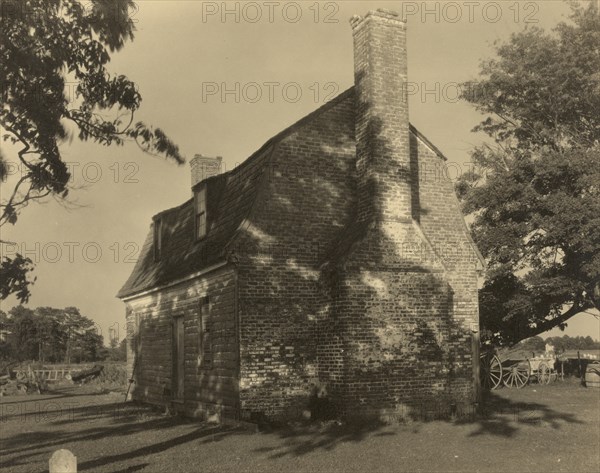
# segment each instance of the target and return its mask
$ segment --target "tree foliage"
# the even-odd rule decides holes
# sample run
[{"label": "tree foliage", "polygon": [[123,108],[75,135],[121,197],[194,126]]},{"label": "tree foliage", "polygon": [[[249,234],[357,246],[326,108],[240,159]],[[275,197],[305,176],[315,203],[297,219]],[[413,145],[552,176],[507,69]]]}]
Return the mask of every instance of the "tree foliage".
[{"label": "tree foliage", "polygon": [[127,360],[127,344],[126,337],[119,342],[119,341],[115,339],[111,339],[110,345],[107,351],[107,359],[111,361],[118,362]]},{"label": "tree foliage", "polygon": [[568,350],[600,350],[600,342],[592,339],[591,335],[586,337],[580,336],[571,337],[567,335],[563,335],[562,337],[557,336],[553,337],[548,337],[545,341],[545,343],[552,345],[557,353],[561,353]]},{"label": "tree foliage", "polygon": [[526,352],[533,352],[538,354],[541,352],[545,352],[547,345],[551,345],[554,349],[555,353],[559,354],[569,350],[596,350],[600,349],[600,341],[595,340],[590,336],[576,336],[572,337],[568,335],[559,336],[549,337],[545,339],[539,336],[530,337],[521,341],[513,347],[517,349]]},{"label": "tree foliage", "polygon": [[0,264],[0,300],[4,300],[11,294],[15,294],[18,300],[22,302],[27,302],[30,296],[30,285],[36,280],[29,277],[29,273],[33,270],[33,264],[30,258],[27,258],[17,253],[14,258],[4,256]]},{"label": "tree foliage", "polygon": [[[17,223],[19,213],[28,203],[51,196],[63,199],[68,196],[69,170],[61,155],[60,144],[71,139],[73,134],[83,141],[92,141],[102,145],[121,145],[128,141],[136,142],[145,152],[164,156],[181,164],[184,160],[177,147],[160,128],[154,128],[134,119],[143,99],[135,83],[123,75],[111,73],[107,67],[113,53],[134,37],[134,25],[129,15],[134,6],[133,0],[91,0],[85,3],[78,0],[0,0],[0,74],[2,102],[0,113],[2,140],[13,144],[17,150],[14,157],[0,153],[0,179],[6,180],[10,163],[19,164],[21,172],[12,193],[4,189],[0,209],[0,225]],[[2,270],[12,271],[16,285],[6,286],[2,283],[2,299],[14,291],[21,302],[27,301],[29,280],[16,270],[31,263],[18,258],[1,261]]]},{"label": "tree foliage", "polygon": [[107,353],[102,336],[93,321],[80,313],[79,309],[72,307],[61,309],[46,307],[39,307],[33,310],[21,305],[12,308],[8,313],[0,312],[0,329],[3,335],[3,341],[0,347],[0,355],[5,359],[21,361],[28,360],[35,360],[41,362],[65,363],[93,361],[103,360]]},{"label": "tree foliage", "polygon": [[511,344],[557,326],[563,328],[570,317],[583,311],[600,308],[600,158],[600,20],[597,4],[590,1],[586,8],[573,3],[570,22],[561,22],[550,34],[539,28],[530,28],[514,35],[506,42],[496,46],[496,58],[482,62],[479,80],[464,85],[464,97],[487,117],[473,131],[483,131],[494,140],[495,146],[484,145],[473,150],[474,169],[459,179],[457,189],[466,213],[473,217],[472,231],[479,248],[488,262],[488,274],[483,288],[480,292],[481,324],[495,343]]}]

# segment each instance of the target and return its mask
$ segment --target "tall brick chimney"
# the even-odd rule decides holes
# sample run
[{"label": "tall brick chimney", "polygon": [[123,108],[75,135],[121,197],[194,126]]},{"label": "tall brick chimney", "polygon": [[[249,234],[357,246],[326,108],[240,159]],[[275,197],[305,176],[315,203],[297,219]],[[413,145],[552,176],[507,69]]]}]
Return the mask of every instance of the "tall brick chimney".
[{"label": "tall brick chimney", "polygon": [[207,157],[197,153],[190,162],[191,172],[191,186],[193,187],[198,183],[207,178],[217,175],[221,173],[222,159],[220,156],[214,157]]},{"label": "tall brick chimney", "polygon": [[411,205],[411,187],[408,104],[406,94],[407,68],[406,25],[395,12],[379,9],[368,13],[363,17],[355,16],[350,20],[353,31],[354,47],[355,88],[357,97],[356,136],[357,169],[359,182],[358,220],[376,224],[396,222],[410,222],[412,218]]}]

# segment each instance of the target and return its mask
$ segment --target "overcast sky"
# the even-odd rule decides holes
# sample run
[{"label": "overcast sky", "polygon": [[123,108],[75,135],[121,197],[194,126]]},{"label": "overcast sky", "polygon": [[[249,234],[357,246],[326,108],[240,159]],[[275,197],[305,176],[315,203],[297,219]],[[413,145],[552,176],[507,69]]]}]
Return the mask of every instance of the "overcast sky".
[{"label": "overcast sky", "polygon": [[[363,2],[229,2],[225,12],[221,2],[140,0],[131,14],[137,29],[134,41],[113,57],[110,69],[137,82],[144,100],[137,117],[164,129],[177,143],[189,160],[195,153],[223,156],[225,169],[231,169],[256,151],[265,141],[353,84],[353,55],[349,17],[380,7],[404,12],[408,20],[408,61],[409,81],[415,84],[409,102],[411,122],[448,156],[451,178],[466,168],[469,150],[483,138],[470,132],[480,117],[467,104],[456,102],[457,83],[477,77],[479,60],[490,56],[492,43],[528,26],[550,27],[567,15],[568,7],[560,1],[526,2]],[[124,304],[114,297],[131,271],[154,213],[180,204],[191,196],[189,166],[181,166],[143,154],[134,144],[107,148],[74,140],[60,146],[64,160],[72,164],[73,188],[69,209],[52,200],[42,205],[29,205],[14,228],[2,228],[2,239],[16,242],[20,251],[35,260],[37,280],[28,306],[78,307],[101,327],[104,336],[117,323],[124,337]],[[599,336],[599,322],[590,315],[580,315],[569,324],[566,334]],[[13,298],[2,302],[2,310],[7,310],[17,302]],[[15,248],[3,248],[4,254],[10,254]],[[16,176],[2,187],[9,189]]]}]

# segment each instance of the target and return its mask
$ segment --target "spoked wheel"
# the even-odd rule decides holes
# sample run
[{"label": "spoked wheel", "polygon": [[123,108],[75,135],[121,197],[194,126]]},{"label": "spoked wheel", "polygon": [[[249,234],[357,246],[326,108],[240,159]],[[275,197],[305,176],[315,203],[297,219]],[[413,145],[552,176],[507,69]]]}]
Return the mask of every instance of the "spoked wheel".
[{"label": "spoked wheel", "polygon": [[481,371],[481,379],[482,385],[485,390],[493,390],[498,388],[502,382],[502,366],[499,358],[495,355],[483,354],[480,359]]},{"label": "spoked wheel", "polygon": [[539,385],[540,384],[549,384],[551,379],[551,372],[550,368],[547,363],[543,362],[541,362],[538,367],[537,376]]},{"label": "spoked wheel", "polygon": [[503,367],[503,381],[505,386],[510,387],[515,387],[519,389],[523,387],[528,383],[531,371],[529,360],[523,360],[514,363],[508,366]]}]

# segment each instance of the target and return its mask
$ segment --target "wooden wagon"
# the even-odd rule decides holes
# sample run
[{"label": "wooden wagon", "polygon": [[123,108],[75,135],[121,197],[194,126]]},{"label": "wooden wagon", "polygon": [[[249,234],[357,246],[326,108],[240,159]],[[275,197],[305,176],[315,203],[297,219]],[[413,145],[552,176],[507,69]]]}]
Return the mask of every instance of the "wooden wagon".
[{"label": "wooden wagon", "polygon": [[493,390],[498,388],[503,385],[510,388],[515,388],[519,389],[527,385],[531,380],[536,380],[538,384],[548,384],[557,379],[558,375],[555,369],[555,362],[556,358],[553,353],[545,353],[537,356],[533,355],[529,357],[525,355],[522,351],[509,351],[497,352],[494,350],[489,350],[481,353],[480,362],[480,374],[482,387],[486,390]]}]

